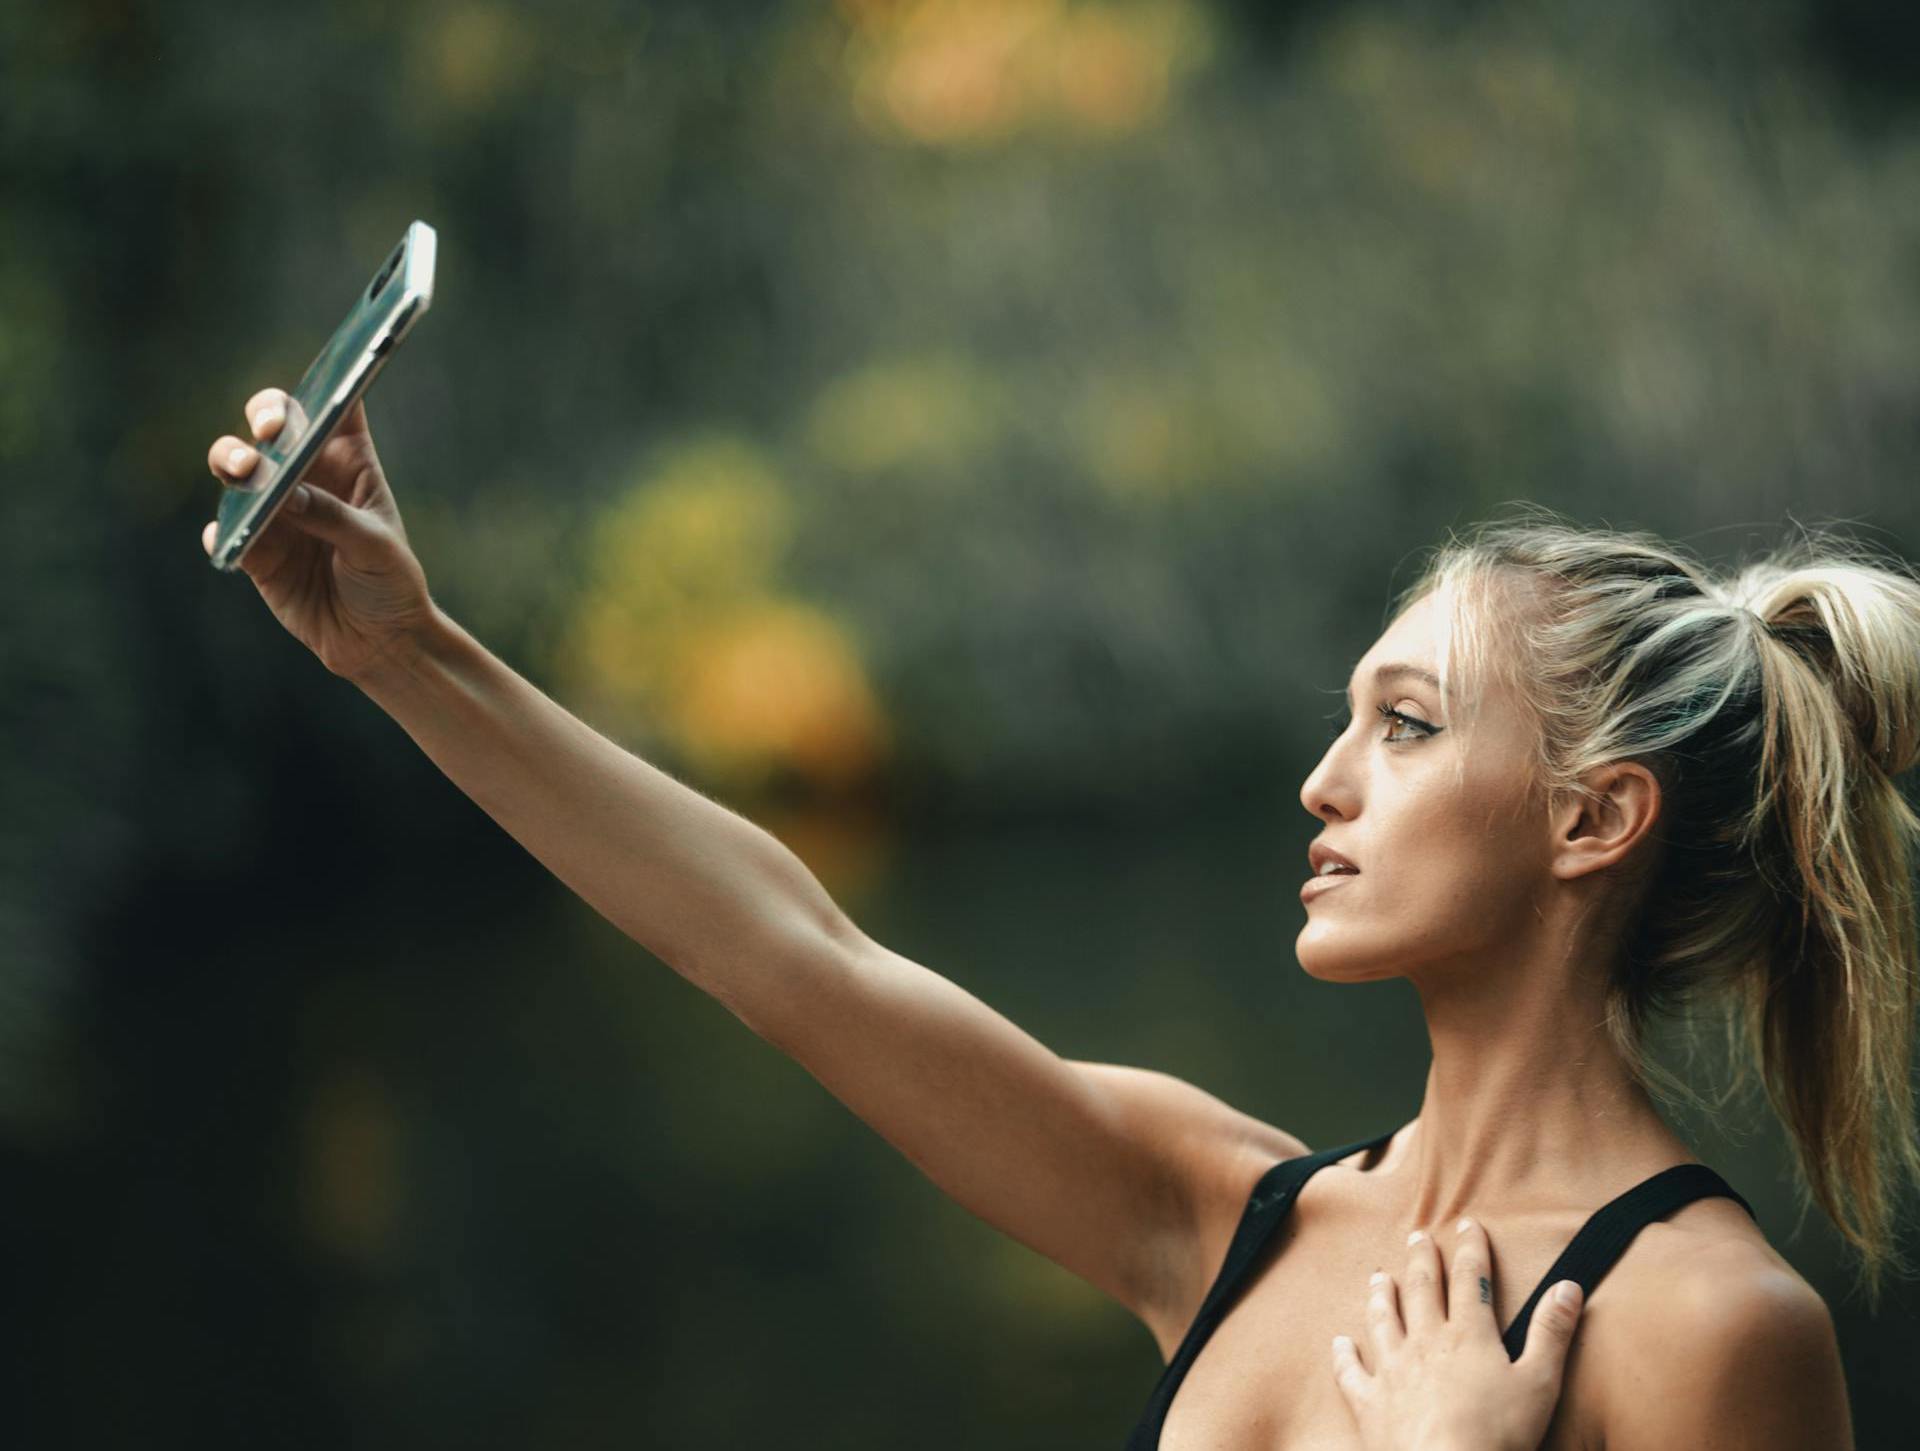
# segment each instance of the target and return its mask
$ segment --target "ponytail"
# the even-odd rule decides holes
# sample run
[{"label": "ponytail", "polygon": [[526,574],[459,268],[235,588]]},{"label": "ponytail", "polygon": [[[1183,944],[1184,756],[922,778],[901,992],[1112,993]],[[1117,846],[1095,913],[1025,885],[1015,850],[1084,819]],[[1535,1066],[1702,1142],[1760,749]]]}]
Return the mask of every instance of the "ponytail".
[{"label": "ponytail", "polygon": [[1753,819],[1773,851],[1799,909],[1793,927],[1742,984],[1741,1019],[1749,1052],[1738,1060],[1742,1080],[1756,1063],[1768,1098],[1787,1129],[1803,1188],[1859,1255],[1871,1299],[1885,1268],[1907,1269],[1895,1246],[1897,1181],[1920,1182],[1911,1061],[1920,990],[1913,861],[1920,820],[1894,780],[1920,756],[1920,587],[1908,574],[1850,556],[1844,545],[1828,540],[1821,558],[1797,564],[1781,558],[1748,567],[1732,584],[1733,594],[1756,615],[1763,704],[1762,747]]}]

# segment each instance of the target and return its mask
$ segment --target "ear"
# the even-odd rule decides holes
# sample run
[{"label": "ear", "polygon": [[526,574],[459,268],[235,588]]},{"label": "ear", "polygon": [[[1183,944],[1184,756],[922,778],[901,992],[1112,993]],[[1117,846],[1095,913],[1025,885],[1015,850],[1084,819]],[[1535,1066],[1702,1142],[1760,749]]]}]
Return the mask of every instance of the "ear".
[{"label": "ear", "polygon": [[1620,761],[1596,768],[1581,778],[1592,796],[1567,798],[1552,814],[1551,870],[1561,879],[1566,880],[1620,865],[1649,832],[1658,817],[1662,798],[1658,780],[1648,768],[1634,761]]}]

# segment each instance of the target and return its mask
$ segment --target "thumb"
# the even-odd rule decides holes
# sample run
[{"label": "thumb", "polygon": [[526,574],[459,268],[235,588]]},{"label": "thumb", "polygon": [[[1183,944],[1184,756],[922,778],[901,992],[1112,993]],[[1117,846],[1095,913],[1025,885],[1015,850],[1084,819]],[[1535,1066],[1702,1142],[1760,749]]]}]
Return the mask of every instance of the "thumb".
[{"label": "thumb", "polygon": [[1530,1321],[1524,1347],[1518,1363],[1557,1385],[1563,1372],[1565,1358],[1584,1306],[1584,1294],[1581,1286],[1574,1280],[1561,1280],[1542,1296]]},{"label": "thumb", "polygon": [[386,531],[381,521],[369,511],[354,506],[323,488],[301,483],[292,490],[281,514],[298,529],[333,544],[349,557],[364,556],[370,547],[379,545]]}]

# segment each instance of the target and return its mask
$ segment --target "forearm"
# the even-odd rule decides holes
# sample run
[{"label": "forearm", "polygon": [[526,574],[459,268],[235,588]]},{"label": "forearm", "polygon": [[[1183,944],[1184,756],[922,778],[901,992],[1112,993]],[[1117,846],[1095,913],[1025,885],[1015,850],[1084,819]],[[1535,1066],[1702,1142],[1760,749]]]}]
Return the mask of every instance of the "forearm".
[{"label": "forearm", "polygon": [[800,955],[786,949],[843,929],[843,918],[827,892],[799,859],[770,833],[698,793],[591,729],[497,659],[451,618],[436,610],[435,621],[413,648],[358,675],[354,683],[393,717],[444,773],[526,849],[601,914],[758,1031],[801,985],[785,979],[782,967]]}]

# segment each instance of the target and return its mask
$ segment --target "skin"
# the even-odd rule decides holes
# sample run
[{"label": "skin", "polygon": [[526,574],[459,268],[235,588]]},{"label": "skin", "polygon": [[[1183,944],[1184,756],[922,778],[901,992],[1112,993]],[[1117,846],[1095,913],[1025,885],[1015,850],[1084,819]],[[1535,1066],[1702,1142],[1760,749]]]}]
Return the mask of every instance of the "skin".
[{"label": "skin", "polygon": [[[357,400],[302,478],[308,501],[304,509],[295,490],[239,562],[278,621],[337,674],[350,678],[407,641],[430,618],[433,608],[424,571],[411,549],[393,494],[376,454],[362,403]],[[260,460],[254,443],[224,434],[208,448],[208,469],[224,483],[240,487]],[[244,407],[256,440],[272,440],[285,425],[288,402],[284,389],[266,388],[250,397]],[[211,556],[216,525],[211,520],[202,531],[203,549]]]},{"label": "skin", "polygon": [[1406,1270],[1399,1284],[1384,1270],[1373,1275],[1367,1306],[1368,1347],[1375,1369],[1367,1371],[1351,1338],[1336,1335],[1332,1345],[1335,1377],[1368,1451],[1532,1451],[1540,1445],[1559,1399],[1565,1362],[1583,1300],[1576,1282],[1561,1281],[1535,1309],[1520,1359],[1509,1361],[1494,1308],[1490,1246],[1484,1229],[1468,1218],[1457,1224],[1453,1262],[1443,1275],[1439,1251],[1432,1237],[1418,1232],[1411,1237]]},{"label": "skin", "polygon": [[[1314,1223],[1326,1259],[1281,1260],[1293,1298],[1277,1316],[1250,1293],[1246,1312],[1356,1329],[1365,1299],[1365,1342],[1326,1355],[1325,1401],[1293,1371],[1230,1349],[1231,1315],[1186,1383],[1193,1392],[1210,1362],[1264,1379],[1254,1388],[1301,1401],[1283,1442],[1418,1451],[1486,1451],[1525,1444],[1541,1414],[1603,1434],[1608,1451],[1734,1445],[1771,1451],[1850,1446],[1843,1382],[1826,1309],[1728,1200],[1697,1202],[1643,1231],[1580,1314],[1580,1349],[1545,1343],[1530,1376],[1505,1363],[1496,1331],[1582,1216],[1635,1181],[1694,1156],[1668,1129],[1596,1027],[1611,942],[1598,929],[1623,914],[1633,856],[1660,809],[1657,783],[1632,762],[1591,774],[1598,801],[1547,806],[1521,784],[1527,727],[1512,702],[1492,693],[1467,720],[1446,720],[1433,687],[1409,679],[1376,688],[1373,667],[1393,659],[1435,664],[1437,616],[1424,601],[1400,616],[1360,662],[1349,723],[1303,786],[1301,803],[1362,872],[1311,902],[1296,948],[1304,970],[1331,983],[1408,977],[1425,1011],[1433,1052],[1422,1108],[1372,1167],[1331,1166],[1308,1185],[1294,1216]],[[893,1013],[884,1026],[919,1055],[946,1053],[982,1078],[946,1081],[938,1135],[901,1075],[842,1055],[838,1030],[817,1041],[808,1020],[768,1016],[762,1034],[792,1054],[981,1216],[1100,1285],[1144,1319],[1164,1350],[1177,1343],[1215,1271],[1254,1174],[1305,1146],[1162,1074],[1055,1060],[949,984],[874,947],[851,978],[834,942],[819,987],[862,988],[852,1008]],[[275,617],[335,673],[357,681],[405,651],[435,610],[358,404],[306,474],[312,502],[283,507],[241,563]],[[1177,1165],[1172,1183],[1197,1187],[1195,1211],[1105,1239],[1084,1224],[1085,1182],[1042,1180],[1045,1194],[1008,1198],[1001,1097],[1069,1106],[1065,1141],[1086,1152],[1086,1123],[1129,1125],[1128,1136],[1098,1141],[1102,1188],[1130,1189],[1135,1165]],[[1326,1264],[1386,1270],[1387,1247],[1418,1228],[1403,1280],[1376,1295],[1328,1280]],[[1434,1239],[1468,1210],[1500,1242],[1505,1272],[1484,1229],[1468,1231],[1450,1283],[1474,1291],[1458,1310],[1442,1288]],[[1221,1433],[1217,1407],[1183,1393],[1167,1421],[1213,1451],[1257,1443]],[[207,454],[214,477],[241,487],[259,458],[251,443],[227,434]],[[272,438],[284,424],[285,393],[263,388],[245,406],[255,438]],[[1017,1153],[1026,1186],[1060,1157],[1043,1135]],[[758,986],[749,963],[738,979],[702,985],[732,1003]],[[1147,1243],[1153,1280],[1103,1255]],[[543,838],[544,856],[571,885],[588,874]],[[980,1141],[951,1130],[954,1104],[979,1115]],[[1436,728],[1433,734],[1376,715],[1383,704]],[[756,890],[773,891],[791,877],[783,858]],[[1543,1300],[1528,1340],[1555,1332]],[[706,816],[684,824],[734,846]],[[1163,1202],[1157,1192],[1117,1202],[1130,1211]],[[527,837],[526,812],[494,803]],[[784,970],[810,974],[818,964],[796,955]],[[1556,1429],[1552,1446],[1586,1444]]]}]

